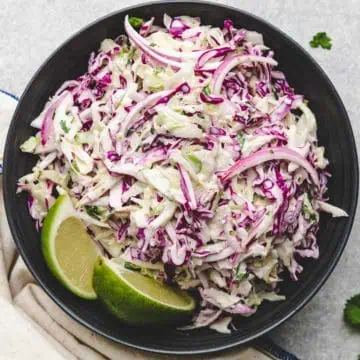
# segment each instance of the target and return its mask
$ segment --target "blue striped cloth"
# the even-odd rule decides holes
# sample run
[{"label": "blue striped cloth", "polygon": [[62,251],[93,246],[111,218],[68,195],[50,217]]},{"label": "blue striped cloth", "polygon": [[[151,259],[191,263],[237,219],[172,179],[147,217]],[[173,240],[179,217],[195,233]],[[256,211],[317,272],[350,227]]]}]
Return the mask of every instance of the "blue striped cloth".
[{"label": "blue striped cloth", "polygon": [[0,93],[2,93],[8,96],[17,101],[19,101],[19,99],[16,95],[12,94],[11,93],[4,90],[0,89]]}]

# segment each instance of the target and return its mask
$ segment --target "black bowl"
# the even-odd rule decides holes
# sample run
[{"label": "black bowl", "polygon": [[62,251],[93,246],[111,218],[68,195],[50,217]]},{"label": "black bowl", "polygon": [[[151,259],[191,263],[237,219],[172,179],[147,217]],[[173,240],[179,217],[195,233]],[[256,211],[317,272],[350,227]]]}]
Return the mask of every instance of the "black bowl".
[{"label": "black bowl", "polygon": [[[264,334],[289,318],[304,306],[320,288],[333,270],[345,246],[351,230],[356,208],[358,192],[358,165],[355,143],[349,119],[342,103],[333,85],[320,67],[301,47],[279,30],[262,20],[237,9],[210,3],[189,1],[185,2],[174,1],[153,3],[129,8],[102,18],[79,32],[55,51],[36,73],[21,98],[9,130],[5,152],[4,181],[5,204],[11,231],[21,255],[34,276],[52,299],[69,315],[92,330],[112,340],[137,348],[161,353],[184,354],[206,353],[228,348],[248,342]],[[154,16],[160,21],[164,12],[173,15],[201,16],[203,23],[221,26],[225,18],[231,18],[236,26],[258,31],[264,35],[265,43],[275,50],[276,57],[290,84],[301,94],[305,94],[317,118],[319,142],[326,147],[326,154],[330,161],[329,169],[332,175],[329,185],[328,195],[332,203],[346,210],[349,218],[334,219],[322,214],[319,237],[320,260],[301,261],[305,268],[298,282],[284,281],[281,290],[287,297],[287,301],[262,305],[257,313],[249,319],[237,319],[238,330],[229,335],[224,335],[205,329],[188,332],[183,332],[170,328],[151,330],[147,328],[134,328],[118,322],[95,302],[84,301],[71,294],[52,276],[45,264],[40,248],[40,237],[28,213],[25,195],[16,196],[16,179],[31,171],[36,157],[19,152],[19,145],[34,132],[29,125],[42,109],[46,101],[65,80],[75,78],[86,70],[89,53],[97,49],[104,38],[113,38],[124,33],[123,20],[126,14],[147,18]]]}]

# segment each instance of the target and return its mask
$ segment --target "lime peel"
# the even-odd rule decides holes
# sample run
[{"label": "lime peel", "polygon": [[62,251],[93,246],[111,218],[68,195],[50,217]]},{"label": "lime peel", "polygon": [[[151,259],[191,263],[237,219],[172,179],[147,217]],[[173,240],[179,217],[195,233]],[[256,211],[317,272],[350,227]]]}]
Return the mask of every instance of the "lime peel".
[{"label": "lime peel", "polygon": [[153,279],[149,278],[138,273],[124,268],[103,257],[99,257],[94,269],[93,285],[99,299],[111,313],[123,321],[134,325],[138,325],[154,323],[169,323],[186,319],[192,313],[195,308],[195,302],[193,298],[184,291],[177,289]]}]

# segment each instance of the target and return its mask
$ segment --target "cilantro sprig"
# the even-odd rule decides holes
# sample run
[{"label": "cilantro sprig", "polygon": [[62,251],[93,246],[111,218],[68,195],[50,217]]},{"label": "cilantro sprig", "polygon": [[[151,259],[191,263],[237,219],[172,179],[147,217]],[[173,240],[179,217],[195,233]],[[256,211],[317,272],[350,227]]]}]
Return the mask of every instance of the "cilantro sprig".
[{"label": "cilantro sprig", "polygon": [[360,294],[357,294],[349,299],[346,303],[346,305],[344,311],[344,319],[347,324],[356,328],[360,330]]},{"label": "cilantro sprig", "polygon": [[67,125],[65,120],[61,120],[60,123],[60,125],[62,129],[66,134],[69,133],[70,129]]},{"label": "cilantro sprig", "polygon": [[244,146],[246,139],[243,133],[239,132],[237,135],[237,139],[240,147],[242,149]]},{"label": "cilantro sprig", "polygon": [[96,206],[85,205],[85,209],[88,215],[97,219],[100,220],[101,215],[103,214],[103,210]]},{"label": "cilantro sprig", "polygon": [[238,281],[246,280],[249,276],[249,273],[245,271],[241,270],[240,265],[238,267],[233,269],[233,278],[237,280]]},{"label": "cilantro sprig", "polygon": [[206,86],[202,89],[204,90],[202,90],[205,95],[210,96],[211,94],[211,90],[209,85]]},{"label": "cilantro sprig", "polygon": [[124,267],[129,270],[138,271],[142,269],[138,266],[130,262],[125,261],[127,262],[124,263]]},{"label": "cilantro sprig", "polygon": [[332,47],[332,39],[325,33],[327,32],[318,32],[317,34],[313,36],[313,38],[310,42],[310,46],[313,48],[318,48],[319,46],[325,49],[326,49],[330,50]]},{"label": "cilantro sprig", "polygon": [[145,21],[141,18],[137,17],[130,17],[129,20],[129,22],[133,28],[137,29],[141,27],[141,26],[144,22]]}]

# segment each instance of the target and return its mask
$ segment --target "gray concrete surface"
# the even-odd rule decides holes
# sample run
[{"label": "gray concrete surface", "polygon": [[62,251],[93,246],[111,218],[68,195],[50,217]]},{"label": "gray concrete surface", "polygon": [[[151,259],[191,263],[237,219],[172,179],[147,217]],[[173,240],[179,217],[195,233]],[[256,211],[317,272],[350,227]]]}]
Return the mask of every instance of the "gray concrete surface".
[{"label": "gray concrete surface", "polygon": [[[338,90],[345,104],[352,122],[358,144],[360,140],[360,120],[359,116],[360,94],[360,5],[360,0],[241,0],[219,1],[249,11],[269,21],[284,31],[308,50],[328,74]],[[126,6],[142,2],[138,0],[23,0],[0,0],[0,87],[17,95],[21,94],[30,78],[46,57],[68,37],[83,26],[101,16]],[[349,244],[336,269],[326,284],[318,294],[302,311],[271,334],[272,338],[280,345],[304,360],[355,360],[360,352],[360,333],[354,333],[343,325],[342,312],[345,300],[356,292],[360,292],[360,243],[359,238],[360,226],[358,213]],[[332,37],[334,46],[331,51],[310,48],[308,44],[312,35],[319,31],[327,31]]]}]

